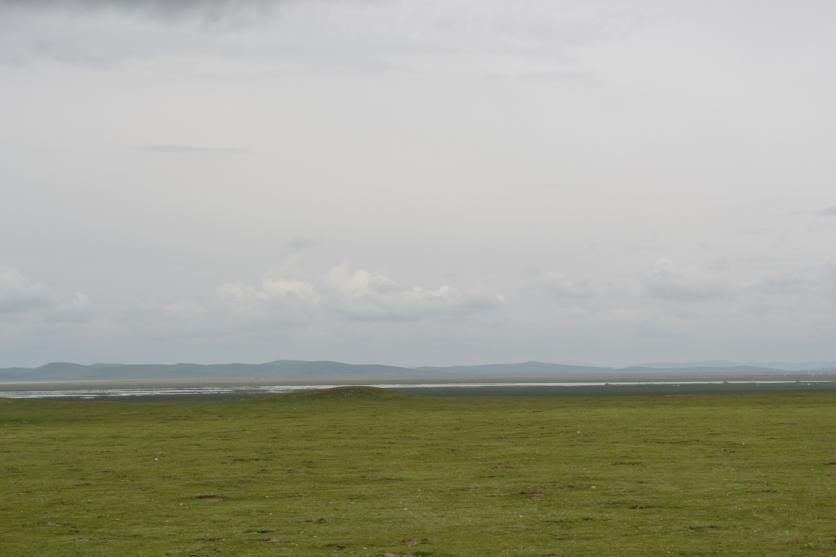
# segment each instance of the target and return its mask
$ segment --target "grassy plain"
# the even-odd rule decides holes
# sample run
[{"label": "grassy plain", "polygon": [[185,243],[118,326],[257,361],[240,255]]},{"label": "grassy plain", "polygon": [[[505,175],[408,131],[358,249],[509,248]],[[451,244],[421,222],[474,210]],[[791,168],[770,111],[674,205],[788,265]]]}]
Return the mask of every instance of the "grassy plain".
[{"label": "grassy plain", "polygon": [[153,402],[0,400],[0,556],[390,556],[476,557],[493,556],[825,556],[836,556],[836,394],[800,393],[453,399],[358,391],[254,399]]}]

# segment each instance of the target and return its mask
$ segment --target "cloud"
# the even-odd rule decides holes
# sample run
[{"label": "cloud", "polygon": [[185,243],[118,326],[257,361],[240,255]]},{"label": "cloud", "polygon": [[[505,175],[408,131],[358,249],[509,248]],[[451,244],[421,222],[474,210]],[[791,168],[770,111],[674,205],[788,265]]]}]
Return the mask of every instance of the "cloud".
[{"label": "cloud", "polygon": [[39,308],[48,307],[54,303],[52,297],[43,286],[30,281],[15,268],[0,267],[0,314],[20,313]]},{"label": "cloud", "polygon": [[439,0],[413,3],[407,2],[252,0],[14,0],[0,3],[0,61],[22,64],[32,60],[48,60],[100,68],[139,58],[174,59],[189,57],[202,61],[267,62],[262,69],[272,76],[279,66],[291,71],[418,74],[430,71],[446,74],[457,65],[468,70],[465,75],[531,81],[574,81],[589,77],[589,69],[577,49],[619,37],[635,23],[614,5],[588,6],[583,2],[567,1],[555,8],[551,2],[532,2],[516,8],[493,2],[468,1],[455,5]]},{"label": "cloud", "polygon": [[608,280],[570,277],[558,272],[546,272],[535,275],[531,281],[535,290],[566,307],[574,307],[587,311],[606,312],[643,311],[651,309],[651,302],[681,302],[692,304],[728,297],[740,290],[739,286],[733,287],[722,280],[679,271],[673,262],[663,259],[657,262],[651,270],[643,273],[618,276],[609,275]]},{"label": "cloud", "polygon": [[217,298],[223,307],[236,317],[247,319],[264,319],[282,321],[298,321],[304,319],[319,307],[321,296],[313,284],[303,281],[267,275],[256,286],[240,282],[234,282],[221,285],[216,290]]},{"label": "cloud", "polygon": [[93,310],[91,298],[86,294],[78,292],[68,298],[58,301],[51,310],[44,316],[48,321],[69,323],[87,321],[93,317]]},{"label": "cloud", "polygon": [[703,302],[723,298],[729,295],[731,290],[725,282],[716,280],[688,275],[677,270],[676,266],[670,260],[659,260],[652,270],[644,274],[641,279],[641,291],[647,297],[661,300],[687,302]]},{"label": "cloud", "polygon": [[830,206],[820,211],[820,215],[825,216],[836,216],[836,206]]},{"label": "cloud", "polygon": [[602,288],[592,280],[588,279],[571,279],[561,273],[555,272],[546,272],[538,275],[534,279],[534,284],[536,287],[552,297],[563,300],[587,300],[598,297],[602,294]]},{"label": "cloud", "polygon": [[753,286],[753,290],[758,293],[769,296],[785,296],[806,297],[819,300],[828,299],[836,300],[836,264],[829,263],[818,265],[810,266],[768,276],[760,280]]},{"label": "cloud", "polygon": [[140,150],[148,153],[166,155],[236,155],[246,153],[248,149],[229,147],[215,147],[184,145],[149,145],[139,147]]},{"label": "cloud", "polygon": [[281,2],[265,0],[7,0],[0,2],[0,61],[16,65],[43,60],[88,67],[109,68],[117,62],[148,57],[164,57],[187,53],[203,57],[209,52],[227,52],[227,40],[241,39],[241,29],[248,29],[272,22],[274,13]]},{"label": "cloud", "polygon": [[219,286],[216,291],[216,302],[224,313],[238,319],[284,322],[297,322],[333,318],[364,321],[412,321],[463,318],[473,314],[496,309],[503,302],[502,295],[478,289],[466,289],[445,285],[430,288],[419,286],[404,286],[385,276],[343,264],[331,268],[325,275],[311,280],[303,280],[271,274],[265,275],[259,283],[231,282]]},{"label": "cloud", "polygon": [[292,251],[297,252],[303,251],[313,247],[317,245],[317,240],[311,237],[307,236],[293,236],[286,244],[288,249]]},{"label": "cloud", "polygon": [[218,285],[213,296],[160,303],[147,302],[119,309],[112,316],[121,326],[147,338],[163,339],[167,338],[226,337],[241,334],[262,335],[278,329],[291,336],[306,338],[318,335],[317,331],[353,328],[352,322],[386,327],[391,322],[448,324],[463,321],[473,324],[475,316],[491,314],[501,307],[504,298],[497,293],[478,288],[459,288],[447,285],[433,287],[405,286],[384,275],[343,264],[330,268],[327,272],[303,278],[270,272],[256,282],[234,281]]},{"label": "cloud", "polygon": [[503,302],[501,294],[477,290],[465,290],[446,285],[430,288],[400,285],[385,275],[374,274],[362,269],[353,269],[347,263],[333,268],[329,271],[327,285],[329,292],[327,298],[331,310],[349,318],[363,320],[407,320],[461,317],[480,312],[495,309]]},{"label": "cloud", "polygon": [[665,327],[690,327],[705,323],[722,315],[731,322],[756,315],[809,320],[831,314],[836,300],[836,262],[825,262],[754,277],[729,277],[729,265],[705,273],[697,269],[680,270],[671,260],[662,259],[657,262],[650,271],[603,280],[568,277],[560,273],[550,272],[532,276],[531,291],[540,294],[532,300],[534,304],[554,303],[565,316],[569,311],[573,317],[606,319],[610,322],[663,323]]},{"label": "cloud", "polygon": [[17,269],[8,267],[0,267],[0,317],[16,317],[36,314],[47,319],[58,320],[75,320],[85,315],[91,304],[90,297],[82,293],[77,293],[67,298],[57,296],[44,286],[29,279]]},{"label": "cloud", "polygon": [[5,8],[48,11],[62,10],[68,12],[118,12],[170,20],[196,19],[208,24],[216,24],[222,22],[244,22],[269,15],[279,2],[275,0],[5,0]]}]

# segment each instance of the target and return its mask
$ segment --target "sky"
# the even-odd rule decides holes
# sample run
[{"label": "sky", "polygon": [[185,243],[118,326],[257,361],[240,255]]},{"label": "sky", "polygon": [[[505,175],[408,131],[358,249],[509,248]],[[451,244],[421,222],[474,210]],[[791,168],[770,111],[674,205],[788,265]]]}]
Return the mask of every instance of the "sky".
[{"label": "sky", "polygon": [[279,359],[325,359],[410,365],[460,364],[531,360],[619,365],[662,360],[836,360],[836,72],[831,71],[836,44],[836,4],[829,0],[785,1],[427,0],[52,0],[0,0],[0,367],[58,362],[255,362]]}]

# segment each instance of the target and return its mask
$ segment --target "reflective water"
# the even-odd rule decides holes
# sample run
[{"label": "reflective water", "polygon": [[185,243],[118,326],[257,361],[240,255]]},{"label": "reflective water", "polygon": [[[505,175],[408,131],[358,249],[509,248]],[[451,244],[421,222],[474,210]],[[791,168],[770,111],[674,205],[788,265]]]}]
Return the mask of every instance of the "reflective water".
[{"label": "reflective water", "polygon": [[[46,385],[41,389],[0,391],[0,398],[27,399],[52,398],[73,398],[92,399],[102,397],[120,397],[184,395],[255,394],[284,393],[312,389],[323,389],[344,386],[336,384],[327,385],[221,385],[205,386],[93,388],[63,389],[51,389]],[[433,389],[503,387],[588,387],[663,386],[726,385],[747,385],[814,384],[833,383],[826,380],[806,380],[802,381],[782,380],[742,380],[718,381],[707,380],[703,381],[635,381],[613,382],[507,382],[455,383],[393,384],[372,384],[368,386],[397,389]]]}]

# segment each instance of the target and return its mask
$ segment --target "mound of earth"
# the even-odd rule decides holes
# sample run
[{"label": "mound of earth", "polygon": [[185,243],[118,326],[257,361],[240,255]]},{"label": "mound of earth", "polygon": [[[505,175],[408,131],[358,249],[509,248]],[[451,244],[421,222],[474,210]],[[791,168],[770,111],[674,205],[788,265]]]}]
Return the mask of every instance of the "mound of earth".
[{"label": "mound of earth", "polygon": [[338,387],[319,389],[312,389],[279,395],[277,398],[284,400],[291,400],[296,401],[309,400],[313,401],[322,400],[394,400],[406,398],[411,396],[396,390],[376,387],[360,386],[342,386]]}]

